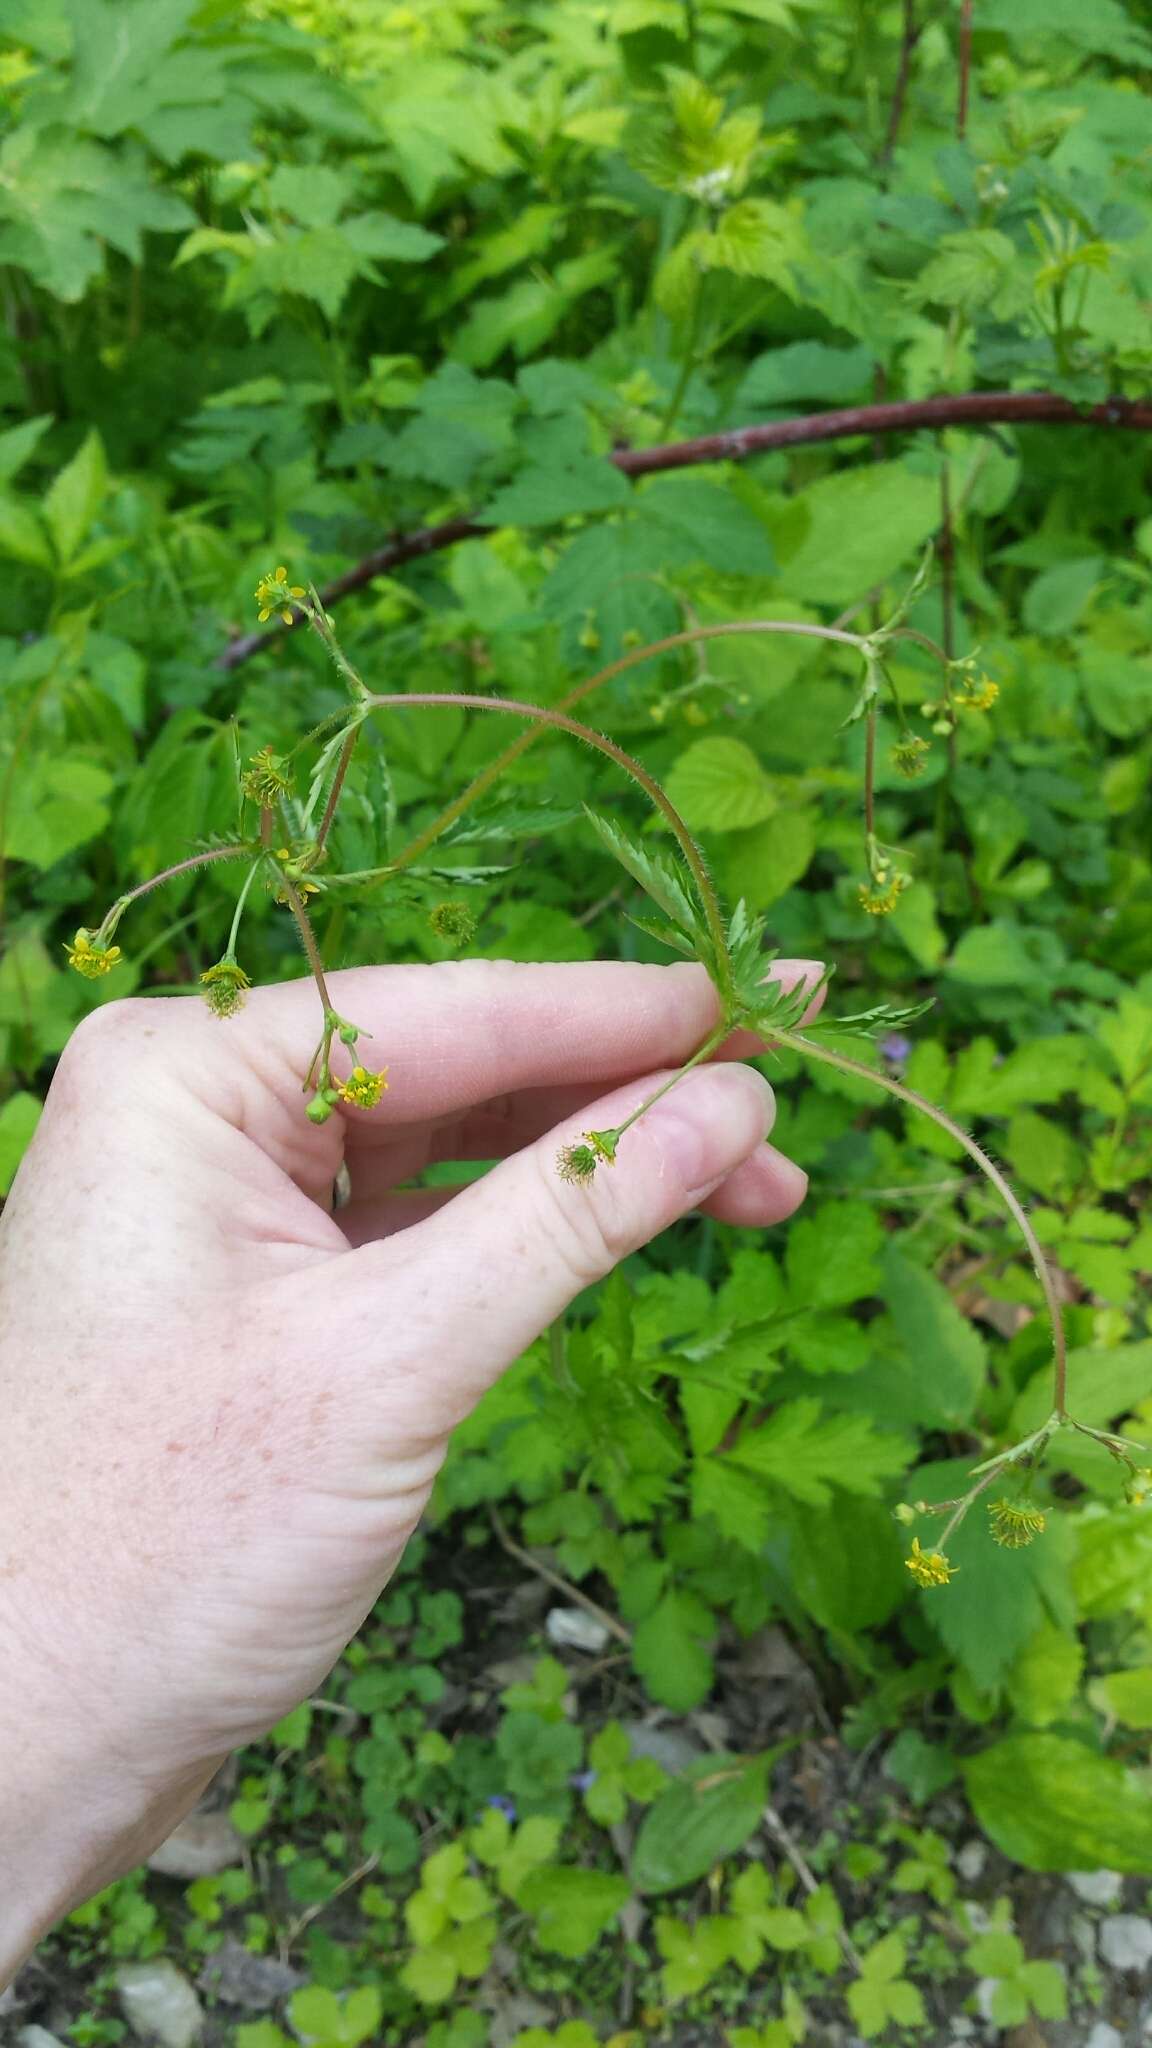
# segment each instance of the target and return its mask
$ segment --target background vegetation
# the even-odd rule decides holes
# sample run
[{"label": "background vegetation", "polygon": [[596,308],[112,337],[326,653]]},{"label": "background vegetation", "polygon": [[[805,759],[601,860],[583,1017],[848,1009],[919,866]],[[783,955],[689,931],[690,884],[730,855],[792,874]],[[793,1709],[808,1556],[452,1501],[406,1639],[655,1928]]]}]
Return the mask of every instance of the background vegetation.
[{"label": "background vegetation", "polygon": [[[0,0],[0,409],[0,685],[0,1166],[9,1185],[57,1054],[85,1005],[132,990],[189,990],[224,942],[233,884],[211,867],[138,905],[114,982],[69,978],[61,945],[118,894],[233,822],[236,746],[288,745],[341,701],[322,648],[299,632],[250,641],[255,583],[276,563],[323,586],[384,550],[338,604],[341,638],[373,687],[496,691],[550,703],[611,655],[700,619],[881,617],[935,539],[935,572],[910,621],[999,681],[999,702],[941,733],[938,670],[902,648],[895,689],[931,750],[917,782],[896,772],[887,712],[876,748],[876,829],[915,877],[887,919],[862,910],[864,722],[846,724],[859,683],[852,659],[808,640],[720,641],[635,669],[598,693],[591,716],[667,781],[728,893],[767,913],[781,950],[835,961],[839,1006],[936,997],[931,1013],[873,1055],[981,1131],[1030,1202],[1066,1299],[1075,1406],[1090,1422],[1151,1430],[1152,1157],[1152,520],[1147,513],[1152,219],[1144,10],[1112,0],[437,0]],[[317,1701],[244,1756],[220,1797],[224,1868],[131,1878],[77,1914],[25,1981],[24,2004],[82,2045],[121,2038],[122,1966],[165,1954],[202,1980],[210,2039],[246,2048],[378,2040],[432,2048],[930,2038],[968,2002],[992,2030],[1104,1997],[1092,1968],[1028,1956],[1011,1923],[1021,1870],[1152,1873],[1152,1531],[1098,1444],[1059,1442],[1043,1540],[1005,1554],[973,1517],[954,1544],[955,1584],[924,1594],[907,1577],[893,1502],[948,1493],[960,1471],[1046,1413],[1046,1355],[1035,1278],[952,1143],[849,1078],[778,1059],[779,1139],[813,1178],[803,1218],[769,1241],[697,1221],[668,1233],[524,1358],[461,1434],[413,1561]],[[547,737],[440,855],[477,911],[477,952],[528,959],[667,956],[626,918],[639,901],[582,820],[585,796],[641,819],[598,760]],[[508,740],[504,721],[413,709],[357,757],[336,843],[340,868],[379,864]],[[804,414],[974,392],[1050,392],[1092,421],[1021,425],[1007,399],[976,424],[856,434],[643,476],[628,451]],[[414,882],[321,910],[327,961],[447,957],[427,914],[444,884]],[[271,980],[302,971],[289,918],[268,899],[252,904],[244,964]],[[601,1651],[544,1642],[542,1602],[577,1609],[585,1595]],[[388,550],[391,536],[458,519],[454,547]]]}]

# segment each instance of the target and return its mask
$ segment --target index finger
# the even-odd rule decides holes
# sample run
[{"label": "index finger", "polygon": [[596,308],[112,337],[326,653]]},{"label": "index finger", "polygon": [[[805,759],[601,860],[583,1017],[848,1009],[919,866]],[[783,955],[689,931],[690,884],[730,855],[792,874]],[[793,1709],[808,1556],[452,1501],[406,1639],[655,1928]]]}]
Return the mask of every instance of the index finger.
[{"label": "index finger", "polygon": [[[388,1091],[372,1113],[350,1113],[348,1123],[364,1141],[420,1120],[458,1113],[499,1095],[537,1087],[608,1082],[687,1060],[718,1021],[718,997],[704,969],[689,963],[660,966],[621,962],[533,964],[473,959],[452,963],[355,968],[328,977],[334,1006],[372,1038],[356,1055],[364,1064],[388,1070]],[[244,1011],[230,1028],[267,1075],[271,1053],[294,1099],[318,1031],[316,988],[309,980],[253,991]],[[777,960],[768,973],[788,987],[821,979],[822,965],[810,960]],[[760,1041],[742,1033],[731,1049],[755,1052]]]}]

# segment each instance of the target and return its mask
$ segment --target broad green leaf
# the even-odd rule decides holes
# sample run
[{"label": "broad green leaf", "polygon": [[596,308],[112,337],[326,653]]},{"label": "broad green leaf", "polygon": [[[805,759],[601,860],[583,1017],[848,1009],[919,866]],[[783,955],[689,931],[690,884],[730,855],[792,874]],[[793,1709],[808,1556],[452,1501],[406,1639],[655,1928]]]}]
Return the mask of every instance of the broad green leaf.
[{"label": "broad green leaf", "polygon": [[32,507],[4,493],[0,493],[0,557],[7,557],[33,567],[51,571],[55,565],[54,553],[40,518]]},{"label": "broad green leaf", "polygon": [[36,760],[26,772],[16,776],[9,800],[3,851],[8,858],[26,861],[41,869],[49,868],[71,851],[103,832],[109,819],[108,799],[113,787],[113,777],[104,769],[85,759],[63,755]]},{"label": "broad green leaf", "polygon": [[979,1823],[1002,1853],[1027,1868],[1044,1872],[1106,1868],[1145,1875],[1152,1864],[1152,1793],[1136,1774],[1079,1742],[1048,1733],[1028,1733],[1009,1737],[972,1757],[965,1769],[967,1790]]},{"label": "broad green leaf", "polygon": [[721,735],[696,741],[674,764],[666,782],[669,796],[692,828],[728,832],[746,829],[769,817],[778,803],[769,779],[751,748],[742,741]]},{"label": "broad green leaf", "polygon": [[[1152,1392],[1152,1338],[1104,1350],[1075,1348],[1068,1357],[1068,1402],[1073,1415],[1096,1428],[1112,1426]],[[1045,1365],[1029,1381],[1014,1405],[1009,1426],[1014,1437],[1022,1437],[1039,1426],[1053,1409],[1051,1368]],[[1049,1459],[1060,1456],[1061,1440],[1059,1435],[1049,1447]]]},{"label": "broad green leaf", "polygon": [[690,473],[656,477],[644,487],[638,509],[645,522],[668,530],[686,561],[705,563],[728,576],[765,577],[777,566],[767,527],[741,495],[737,479],[726,485]]},{"label": "broad green leaf", "polygon": [[102,442],[97,431],[92,429],[71,461],[55,478],[44,499],[43,512],[61,564],[67,566],[88,533],[103,501],[107,485],[107,466]]},{"label": "broad green leaf", "polygon": [[899,1530],[887,1508],[871,1499],[840,1499],[833,1512],[796,1506],[790,1513],[790,1577],[799,1600],[822,1628],[848,1634],[883,1624],[906,1599],[908,1579],[904,1566]]},{"label": "broad green leaf", "polygon": [[972,1417],[986,1372],[985,1344],[975,1328],[959,1311],[948,1292],[930,1272],[907,1259],[890,1244],[884,1254],[884,1295],[897,1332],[912,1363],[930,1379],[940,1424],[952,1430]]},{"label": "broad green leaf", "polygon": [[654,1610],[635,1627],[632,1646],[633,1662],[654,1698],[678,1712],[685,1713],[705,1700],[713,1682],[713,1664],[708,1646],[716,1631],[715,1617],[707,1605],[692,1594],[674,1588],[663,1596]]},{"label": "broad green leaf", "polygon": [[655,1801],[641,1824],[632,1857],[630,1874],[634,1887],[643,1893],[666,1893],[704,1878],[717,1864],[740,1849],[760,1823],[767,1796],[768,1774],[778,1750],[750,1759],[719,1753],[697,1761]]},{"label": "broad green leaf", "polygon": [[817,848],[817,828],[812,812],[782,809],[749,830],[734,837],[730,844],[727,871],[729,894],[736,899],[743,898],[754,911],[768,908],[805,875]]},{"label": "broad green leaf", "polygon": [[1092,1682],[1091,1691],[1094,1702],[1111,1717],[1128,1727],[1152,1730],[1152,1667],[1147,1666],[1103,1674]]},{"label": "broad green leaf", "polygon": [[799,546],[781,562],[780,577],[786,591],[825,605],[837,606],[855,601],[911,563],[939,523],[939,491],[934,479],[910,471],[898,462],[882,462],[837,472],[806,489],[795,503],[804,520]]},{"label": "broad green leaf", "polygon": [[[1058,1514],[1049,1513],[1047,1531],[1028,1548],[1007,1552],[994,1542],[984,1502],[978,1503],[948,1542],[947,1555],[958,1570],[948,1585],[918,1594],[923,1614],[979,1691],[987,1694],[1003,1683],[1018,1654],[1047,1619],[1071,1627],[1075,1613],[1068,1578],[1068,1528]],[[907,1481],[907,1498],[937,1500],[957,1497],[969,1483],[965,1464],[951,1462],[917,1470]],[[927,1525],[921,1540],[926,1549],[938,1525]],[[987,1498],[993,1502],[1000,1496],[994,1487]]]},{"label": "broad green leaf", "polygon": [[588,456],[557,466],[529,465],[490,500],[483,514],[483,523],[490,526],[551,524],[573,516],[584,516],[626,507],[631,496],[631,486],[619,470],[606,460]]},{"label": "broad green leaf", "polygon": [[0,433],[0,484],[6,484],[28,461],[45,433],[53,423],[53,415],[45,414],[29,418],[18,425]]},{"label": "broad green leaf", "polygon": [[1035,1727],[1045,1727],[1062,1719],[1077,1694],[1084,1662],[1084,1653],[1078,1635],[1045,1621],[1024,1645],[1007,1675],[1007,1691],[1019,1718]]},{"label": "broad green leaf", "polygon": [[534,1870],[519,1887],[516,1903],[534,1918],[534,1941],[547,1952],[573,1958],[584,1956],[607,1930],[629,1898],[631,1889],[627,1878],[598,1870],[554,1865]]},{"label": "broad green leaf", "polygon": [[24,1090],[18,1090],[0,1107],[0,1196],[7,1196],[11,1188],[17,1169],[34,1133],[42,1111],[42,1104],[39,1098]]}]

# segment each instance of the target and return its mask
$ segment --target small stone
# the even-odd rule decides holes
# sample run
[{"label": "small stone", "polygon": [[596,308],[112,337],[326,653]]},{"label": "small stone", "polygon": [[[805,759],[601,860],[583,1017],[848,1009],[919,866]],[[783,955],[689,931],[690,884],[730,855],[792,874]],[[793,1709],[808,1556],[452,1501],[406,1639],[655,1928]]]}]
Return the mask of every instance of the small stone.
[{"label": "small stone", "polygon": [[1121,1873],[1104,1869],[1068,1873],[1066,1879],[1068,1885],[1084,1903],[1097,1906],[1107,1906],[1113,1904],[1121,1895],[1124,1880]]},{"label": "small stone", "polygon": [[273,1957],[254,1954],[235,1941],[227,1941],[206,1960],[199,1974],[198,1985],[210,1997],[224,2004],[248,2010],[268,2010],[280,1999],[307,1982],[305,1975]]},{"label": "small stone", "polygon": [[961,1846],[956,1857],[956,1867],[960,1876],[968,1883],[975,1883],[982,1875],[986,1866],[988,1857],[988,1846],[978,1839],[973,1839]]},{"label": "small stone", "polygon": [[142,2037],[153,2037],[165,2048],[192,2048],[200,2034],[204,2019],[203,2009],[191,1983],[169,1960],[158,1958],[151,1961],[122,1965],[116,1974],[118,1996],[126,2020],[134,2033]]},{"label": "small stone", "polygon": [[205,1812],[196,1811],[186,1817],[147,1860],[148,1868],[160,1874],[189,1881],[214,1875],[243,1861],[245,1846],[244,1839],[233,1826],[225,1811]]},{"label": "small stone", "polygon": [[683,1729],[675,1726],[662,1728],[643,1722],[631,1721],[623,1724],[633,1757],[652,1759],[659,1764],[672,1776],[677,1776],[700,1755],[705,1754],[702,1745]]},{"label": "small stone", "polygon": [[1125,2048],[1124,2039],[1118,2029],[1106,2022],[1100,2021],[1094,2025],[1085,2043],[1085,2048]]},{"label": "small stone", "polygon": [[15,2036],[15,2048],[64,2048],[57,2036],[41,2026],[32,2024],[22,2027]]},{"label": "small stone", "polygon": [[549,1640],[557,1646],[573,1648],[592,1653],[602,1652],[609,1640],[610,1632],[606,1625],[581,1607],[557,1607],[549,1611],[545,1623],[545,1632]]},{"label": "small stone", "polygon": [[1120,1914],[1102,1923],[1099,1935],[1099,1946],[1102,1959],[1113,1969],[1119,1971],[1143,1971],[1152,1960],[1152,1921],[1132,1914]]}]

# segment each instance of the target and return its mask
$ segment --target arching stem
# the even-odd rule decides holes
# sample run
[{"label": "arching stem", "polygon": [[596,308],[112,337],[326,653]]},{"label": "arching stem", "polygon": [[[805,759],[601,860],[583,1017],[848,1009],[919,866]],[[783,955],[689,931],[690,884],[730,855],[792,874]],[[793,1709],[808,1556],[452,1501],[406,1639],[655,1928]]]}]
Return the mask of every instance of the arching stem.
[{"label": "arching stem", "polygon": [[[418,706],[450,706],[512,715],[572,734],[619,765],[643,790],[671,828],[695,881],[719,971],[725,980],[721,998],[727,1001],[732,992],[727,937],[718,899],[702,855],[683,818],[654,777],[642,764],[611,740],[560,711],[517,700],[447,692],[414,692],[391,695],[369,695],[365,701],[369,709],[400,709]],[[401,859],[394,866],[407,864]]]},{"label": "arching stem", "polygon": [[1066,1346],[1060,1305],[1048,1265],[1030,1219],[1005,1176],[972,1137],[949,1114],[891,1076],[817,1042],[802,1033],[773,1027],[773,1041],[855,1077],[867,1080],[932,1120],[961,1146],[995,1190],[1022,1235],[1044,1299],[1052,1333],[1054,1372],[1054,1409],[1061,1423],[1068,1419]]}]

